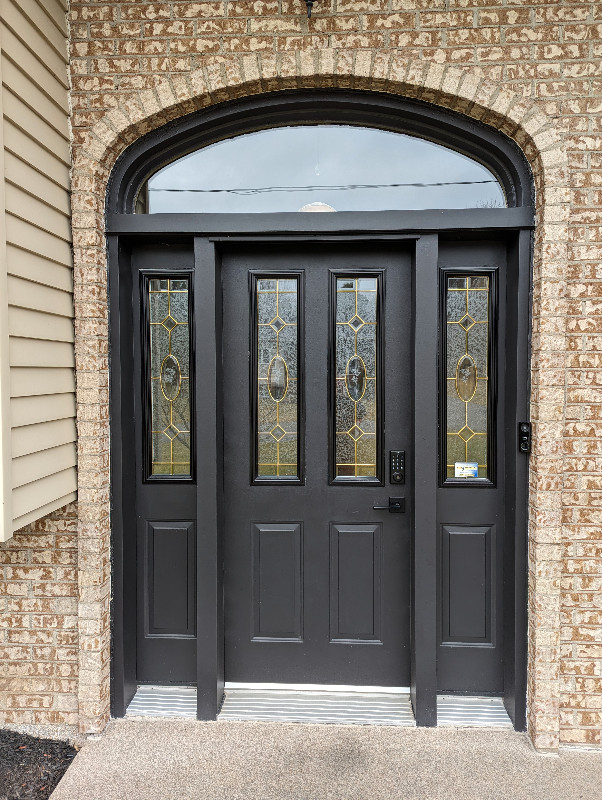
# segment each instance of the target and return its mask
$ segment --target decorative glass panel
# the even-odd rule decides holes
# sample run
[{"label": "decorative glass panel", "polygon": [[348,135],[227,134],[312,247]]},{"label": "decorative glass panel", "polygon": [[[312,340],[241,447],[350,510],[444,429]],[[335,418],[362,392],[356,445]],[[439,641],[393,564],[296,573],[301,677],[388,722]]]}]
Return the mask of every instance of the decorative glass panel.
[{"label": "decorative glass panel", "polygon": [[256,479],[299,479],[298,364],[299,339],[298,330],[298,277],[259,278],[255,278],[256,303],[256,317],[255,321],[257,349],[256,354],[257,409],[256,428]]},{"label": "decorative glass panel", "polygon": [[495,175],[480,163],[452,149],[416,136],[366,127],[325,124],[282,127],[250,132],[208,145],[161,168],[140,189],[136,209],[137,213],[242,213],[317,211],[336,211],[457,208],[501,208],[507,205],[503,189]]},{"label": "decorative glass panel", "polygon": [[336,277],[335,346],[335,479],[377,478],[377,435],[379,422],[377,410],[378,284],[379,277]]},{"label": "decorative glass panel", "polygon": [[447,387],[446,414],[447,445],[446,450],[446,477],[451,478],[489,478],[488,446],[489,374],[490,322],[490,277],[485,275],[447,276],[446,297],[446,343],[447,359],[446,383]]},{"label": "decorative glass panel", "polygon": [[189,278],[174,278],[153,278],[148,281],[148,291],[150,342],[149,366],[151,387],[150,392],[151,441],[151,475],[191,477],[190,440],[191,418],[190,382]]}]

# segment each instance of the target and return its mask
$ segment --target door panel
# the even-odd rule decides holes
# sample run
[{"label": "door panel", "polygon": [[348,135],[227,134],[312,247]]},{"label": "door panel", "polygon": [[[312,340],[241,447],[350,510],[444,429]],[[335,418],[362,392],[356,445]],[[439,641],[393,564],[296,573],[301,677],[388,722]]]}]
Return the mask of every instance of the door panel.
[{"label": "door panel", "polygon": [[194,264],[193,247],[159,245],[137,247],[132,254],[134,305],[134,350],[135,398],[133,421],[137,454],[135,487],[137,530],[127,534],[137,536],[137,646],[136,667],[137,683],[196,683],[196,485],[190,444],[194,419],[193,394],[187,385],[191,377],[189,365],[193,365],[192,338],[188,331],[192,318],[192,291],[183,292],[184,285],[191,287]]},{"label": "door panel", "polygon": [[[403,487],[389,485],[388,449],[409,449],[412,387],[410,368],[412,304],[410,256],[405,247],[324,245],[231,247],[223,256],[224,492],[225,674],[228,681],[378,685],[409,685],[409,514],[393,514],[372,507],[387,505],[390,494],[412,497],[411,475]],[[260,465],[274,464],[269,475],[257,475],[254,386],[261,383],[264,366],[280,357],[274,333],[262,352],[253,307],[268,301],[254,294],[253,285],[280,293],[289,276],[298,278],[302,302],[298,307],[298,329],[298,371],[289,373],[300,396],[298,424],[290,409],[264,427],[276,442],[284,441],[287,430],[299,430],[298,468],[291,468],[295,451],[270,445],[273,458],[260,459]],[[285,397],[284,365],[272,382],[275,397]],[[259,323],[284,330],[273,308]],[[337,311],[337,292],[347,292],[343,300],[350,308]],[[344,342],[337,331],[344,325],[351,329]],[[383,335],[373,333],[379,324]],[[335,446],[337,435],[344,446]]]},{"label": "door panel", "polygon": [[145,564],[144,574],[146,581],[145,593],[148,603],[147,634],[153,636],[170,635],[189,636],[194,635],[194,599],[195,526],[193,522],[183,523],[156,522],[146,521]]},{"label": "door panel", "polygon": [[[437,494],[439,557],[439,600],[438,689],[442,692],[503,693],[503,582],[501,574],[505,536],[505,468],[503,375],[499,372],[504,361],[505,322],[506,248],[503,242],[440,242],[439,257],[441,292],[440,314],[442,321],[441,352],[447,354],[446,363],[441,363],[440,424],[442,432],[440,448],[440,483]],[[455,477],[455,459],[461,463],[475,464],[475,476]],[[446,335],[450,324],[462,330],[458,343]],[[451,285],[456,296],[446,300],[446,288]],[[457,376],[454,381],[448,377],[457,363]],[[456,403],[456,410],[446,414],[451,402]]]},{"label": "door panel", "polygon": [[253,641],[263,640],[300,641],[302,636],[302,524],[259,524],[252,524],[253,590]]},{"label": "door panel", "polygon": [[369,641],[380,642],[381,620],[382,611],[381,600],[382,567],[381,558],[382,526],[378,524],[372,525],[342,525],[332,524],[331,529],[331,542],[330,563],[331,567],[330,598],[331,641]]},{"label": "door panel", "polygon": [[442,642],[478,642],[492,645],[492,598],[496,589],[496,577],[492,562],[492,541],[495,547],[495,532],[493,527],[448,526],[444,524],[441,535],[442,609]]}]

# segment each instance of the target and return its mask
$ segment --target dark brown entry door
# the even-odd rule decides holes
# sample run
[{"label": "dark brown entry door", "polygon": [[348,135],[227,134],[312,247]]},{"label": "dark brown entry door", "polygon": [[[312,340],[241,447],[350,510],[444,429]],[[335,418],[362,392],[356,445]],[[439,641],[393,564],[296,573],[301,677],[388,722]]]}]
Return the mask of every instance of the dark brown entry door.
[{"label": "dark brown entry door", "polygon": [[[409,686],[410,527],[413,489],[410,472],[412,312],[411,257],[405,245],[358,246],[321,244],[309,245],[247,245],[228,250],[223,256],[224,522],[225,679],[231,681]],[[405,482],[392,482],[391,451],[405,451]],[[405,506],[405,513],[389,513],[389,497]]]}]

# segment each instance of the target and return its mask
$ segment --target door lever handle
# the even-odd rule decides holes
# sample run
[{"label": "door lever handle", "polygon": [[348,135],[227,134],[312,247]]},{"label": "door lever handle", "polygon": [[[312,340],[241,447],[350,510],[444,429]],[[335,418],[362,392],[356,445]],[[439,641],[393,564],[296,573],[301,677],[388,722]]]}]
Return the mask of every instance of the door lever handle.
[{"label": "door lever handle", "polygon": [[378,506],[373,506],[373,510],[386,510],[392,513],[405,513],[405,497],[390,497],[388,505]]}]

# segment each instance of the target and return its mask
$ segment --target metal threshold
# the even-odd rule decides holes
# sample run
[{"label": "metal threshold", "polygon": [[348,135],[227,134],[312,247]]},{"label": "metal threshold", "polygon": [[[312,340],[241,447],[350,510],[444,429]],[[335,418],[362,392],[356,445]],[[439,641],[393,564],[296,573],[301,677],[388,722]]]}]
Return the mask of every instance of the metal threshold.
[{"label": "metal threshold", "polygon": [[[407,687],[347,686],[343,685],[226,683],[223,706],[218,716],[219,721],[266,721],[326,724],[385,725],[412,727],[415,723]],[[480,727],[513,729],[501,698],[468,696],[440,695],[437,700],[438,725],[442,727]],[[143,685],[139,687],[126,712],[127,716],[196,718],[197,693],[195,687]]]},{"label": "metal threshold", "polygon": [[415,722],[411,706],[408,688],[371,687],[336,685],[293,684],[252,684],[226,683],[222,708],[217,720],[298,722],[320,724],[392,725],[397,726],[414,726]]},{"label": "metal threshold", "polygon": [[503,704],[502,698],[498,697],[467,696],[451,695],[440,695],[437,699],[437,718],[439,727],[480,727],[513,729],[512,723]]},{"label": "metal threshold", "polygon": [[126,711],[126,716],[186,717],[196,719],[197,713],[197,691],[195,687],[141,685],[137,690]]}]

